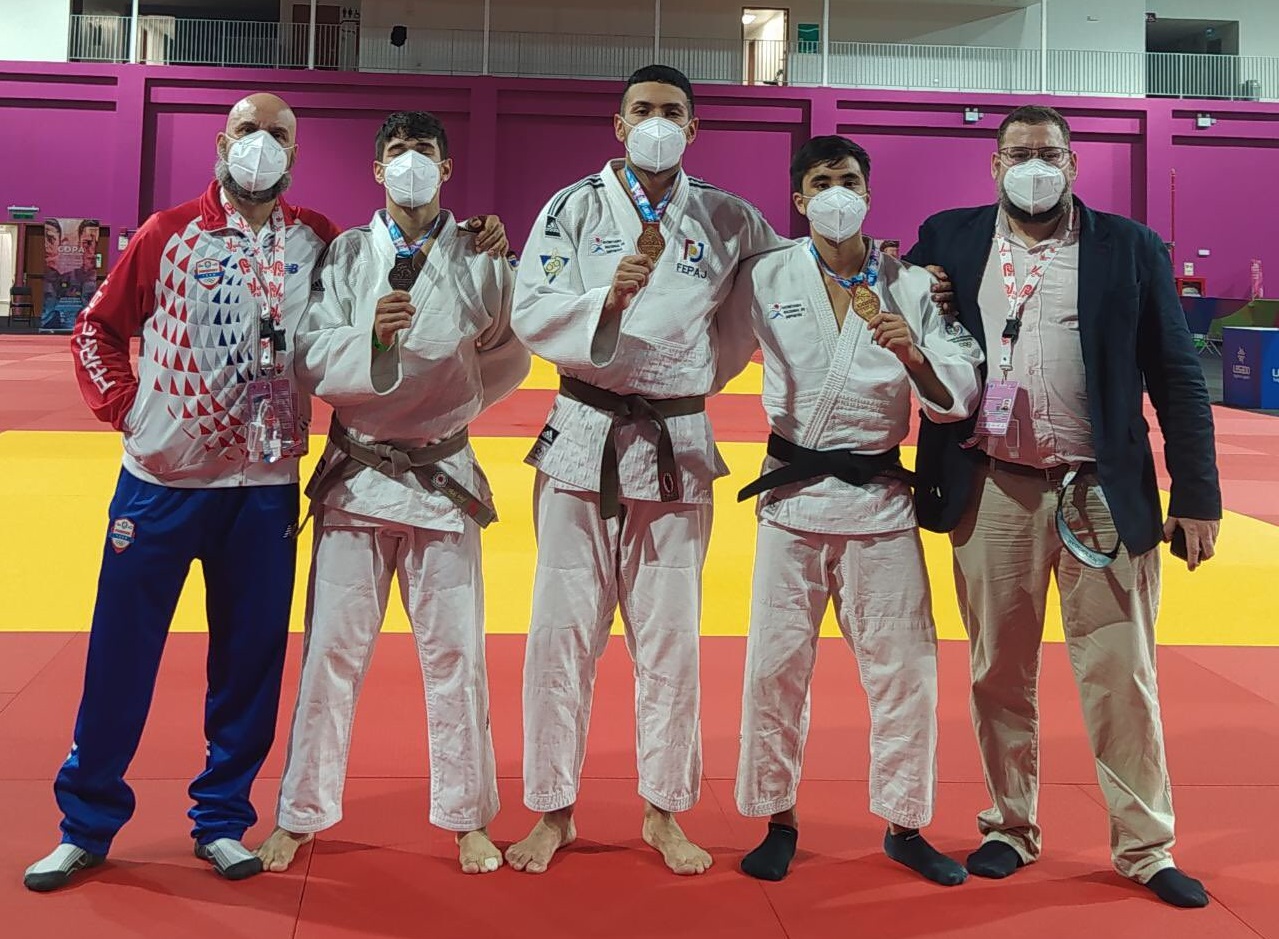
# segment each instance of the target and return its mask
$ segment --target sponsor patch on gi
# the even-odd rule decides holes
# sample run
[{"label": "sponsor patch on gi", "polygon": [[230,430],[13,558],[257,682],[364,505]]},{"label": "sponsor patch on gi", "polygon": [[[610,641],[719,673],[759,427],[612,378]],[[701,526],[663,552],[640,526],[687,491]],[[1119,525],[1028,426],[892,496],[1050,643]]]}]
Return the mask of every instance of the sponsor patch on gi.
[{"label": "sponsor patch on gi", "polygon": [[614,236],[606,237],[597,235],[593,237],[589,250],[592,255],[601,256],[622,253],[626,248],[626,243],[623,239]]},{"label": "sponsor patch on gi", "polygon": [[559,431],[548,424],[543,428],[528,455],[525,462],[536,467],[544,457],[559,435]]},{"label": "sponsor patch on gi", "polygon": [[774,302],[769,305],[766,316],[768,320],[785,319],[801,318],[806,312],[806,305],[802,302]]},{"label": "sponsor patch on gi", "polygon": [[285,274],[296,274],[300,270],[298,263],[289,263],[285,265]]},{"label": "sponsor patch on gi", "polygon": [[115,552],[120,554],[135,542],[135,525],[130,519],[120,518],[113,522],[109,537],[110,542]]},{"label": "sponsor patch on gi", "polygon": [[557,238],[562,237],[562,232],[556,217],[552,215],[547,215],[544,228],[544,236]]},{"label": "sponsor patch on gi", "polygon": [[216,259],[207,258],[197,261],[194,270],[194,276],[198,283],[205,288],[211,290],[222,282],[222,263]]},{"label": "sponsor patch on gi", "polygon": [[706,256],[706,248],[704,243],[685,239],[679,260],[676,261],[676,268],[679,273],[692,277],[702,279],[708,279],[708,271],[702,267],[702,263]]},{"label": "sponsor patch on gi", "polygon": [[567,257],[556,253],[551,253],[553,254],[540,256],[547,284],[552,284],[557,277],[565,270],[571,260]]}]

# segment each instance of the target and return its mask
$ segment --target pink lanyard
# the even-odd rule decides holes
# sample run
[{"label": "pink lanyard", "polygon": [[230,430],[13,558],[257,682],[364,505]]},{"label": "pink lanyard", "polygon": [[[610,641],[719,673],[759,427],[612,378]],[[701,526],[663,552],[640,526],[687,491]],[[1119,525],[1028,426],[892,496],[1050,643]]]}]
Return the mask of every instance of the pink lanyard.
[{"label": "pink lanyard", "polygon": [[1022,317],[1027,303],[1038,289],[1047,270],[1061,249],[1062,243],[1058,242],[1045,250],[1037,261],[1033,262],[1021,289],[1017,288],[1010,238],[1002,237],[997,241],[1006,295],[1011,308],[1001,338],[1001,353],[1000,366],[1006,379],[1012,367],[1013,350],[1019,335]]},{"label": "pink lanyard", "polygon": [[[261,310],[269,315],[273,329],[282,335],[283,303],[284,298],[286,226],[282,209],[276,204],[269,220],[269,229],[272,235],[270,253],[264,252],[261,241],[245,218],[228,200],[223,200],[223,205],[229,227],[236,229],[244,236],[240,246],[246,258],[240,262],[241,272],[254,275],[247,282],[251,296],[259,303]],[[274,356],[277,371],[279,367],[278,356]],[[277,347],[276,352],[283,351]]]}]

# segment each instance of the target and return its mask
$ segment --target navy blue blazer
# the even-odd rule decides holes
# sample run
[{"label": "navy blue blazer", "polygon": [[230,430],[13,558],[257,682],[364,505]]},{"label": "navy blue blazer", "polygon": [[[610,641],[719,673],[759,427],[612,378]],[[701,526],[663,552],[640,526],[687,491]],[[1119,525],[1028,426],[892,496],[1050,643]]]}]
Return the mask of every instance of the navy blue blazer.
[{"label": "navy blue blazer", "polygon": [[[1212,411],[1201,368],[1176,292],[1169,255],[1160,237],[1147,227],[1121,216],[1093,211],[1076,198],[1074,207],[1080,216],[1079,331],[1099,478],[1122,542],[1131,554],[1145,553],[1161,541],[1163,520],[1147,423],[1143,415],[1143,386],[1153,403],[1165,442],[1165,459],[1171,479],[1170,515],[1211,521],[1221,517],[1221,494],[1216,462]],[[920,228],[918,242],[904,258],[912,264],[942,266],[952,282],[959,321],[988,349],[977,297],[995,234],[997,205],[944,211],[927,219]],[[984,455],[977,449],[964,450],[960,445],[972,435],[975,419],[944,425],[922,420],[917,459],[916,509],[922,528],[947,533],[956,527],[972,495],[975,471]]]}]

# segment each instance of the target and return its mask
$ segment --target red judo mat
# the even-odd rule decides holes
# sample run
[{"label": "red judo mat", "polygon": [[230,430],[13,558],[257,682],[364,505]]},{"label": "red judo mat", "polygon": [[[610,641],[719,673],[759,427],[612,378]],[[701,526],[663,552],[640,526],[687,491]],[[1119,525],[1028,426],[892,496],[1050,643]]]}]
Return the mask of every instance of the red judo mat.
[{"label": "red judo mat", "polygon": [[[1045,859],[1002,883],[977,880],[950,890],[928,884],[881,856],[882,823],[867,812],[867,716],[853,658],[840,640],[822,640],[801,801],[802,847],[788,880],[767,886],[739,874],[736,861],[759,839],[763,822],[739,818],[733,802],[744,639],[708,638],[703,643],[705,774],[701,803],[685,817],[685,828],[714,854],[715,866],[703,877],[676,878],[639,839],[630,664],[621,640],[614,640],[602,663],[578,820],[580,840],[539,877],[510,871],[470,877],[458,873],[451,835],[428,827],[424,705],[411,636],[383,636],[358,709],[343,822],[301,852],[293,870],[236,884],[222,881],[191,855],[185,788],[202,764],[201,714],[205,636],[185,633],[171,636],[148,729],[130,775],[140,804],[107,863],[56,895],[30,895],[20,885],[22,869],[56,842],[58,817],[49,783],[68,746],[88,638],[81,634],[3,634],[0,642],[0,936],[15,939],[54,937],[404,937],[464,935],[479,937],[835,937],[1279,937],[1279,862],[1273,854],[1279,831],[1279,649],[1161,648],[1160,676],[1179,823],[1178,861],[1207,882],[1214,901],[1206,911],[1173,911],[1110,871],[1107,827],[1063,646],[1046,646],[1042,690]],[[941,849],[961,857],[975,845],[974,816],[986,799],[966,707],[965,645],[946,641],[941,647],[939,797],[931,838]],[[523,637],[489,638],[493,714],[503,809],[491,831],[501,847],[523,835],[534,818],[520,800],[520,677]],[[281,767],[287,712],[275,750],[254,793],[264,820],[246,839],[254,845],[266,834]],[[292,702],[301,638],[294,636],[283,699]]]}]

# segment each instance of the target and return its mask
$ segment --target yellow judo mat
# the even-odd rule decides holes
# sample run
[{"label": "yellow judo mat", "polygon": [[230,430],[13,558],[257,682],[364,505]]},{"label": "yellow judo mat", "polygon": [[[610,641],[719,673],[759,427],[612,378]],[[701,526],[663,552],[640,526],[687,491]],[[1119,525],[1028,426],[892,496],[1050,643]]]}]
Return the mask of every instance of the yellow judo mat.
[{"label": "yellow judo mat", "polygon": [[[119,471],[121,444],[115,433],[10,431],[0,434],[0,469],[7,483],[0,495],[0,515],[6,526],[0,613],[0,631],[83,631],[89,626],[107,518],[107,506]],[[1164,589],[1158,636],[1164,644],[1279,645],[1273,626],[1274,557],[1279,556],[1279,528],[1249,517],[1227,512],[1218,557],[1192,575],[1164,551]],[[484,541],[488,632],[521,633],[527,629],[535,556],[531,514],[532,469],[521,462],[530,444],[525,438],[476,438],[473,444],[493,485],[500,521],[485,532]],[[705,635],[740,636],[747,634],[755,523],[752,503],[736,504],[733,494],[756,475],[763,453],[763,443],[723,443],[720,448],[734,473],[718,483],[714,532],[707,564],[702,630]],[[947,539],[926,533],[924,540],[933,589],[933,606],[941,638],[963,638],[954,592]],[[204,594],[197,564],[188,582],[173,623],[176,631],[202,631]],[[301,631],[311,528],[300,539],[300,565],[292,626]],[[393,600],[385,629],[397,632],[409,629],[404,615]],[[1060,641],[1062,629],[1051,598],[1047,638]],[[324,442],[317,437],[302,471],[305,479]],[[524,387],[545,387],[550,383],[539,366]],[[738,379],[740,389],[757,388],[758,374]],[[828,610],[824,634],[838,635]]]}]

